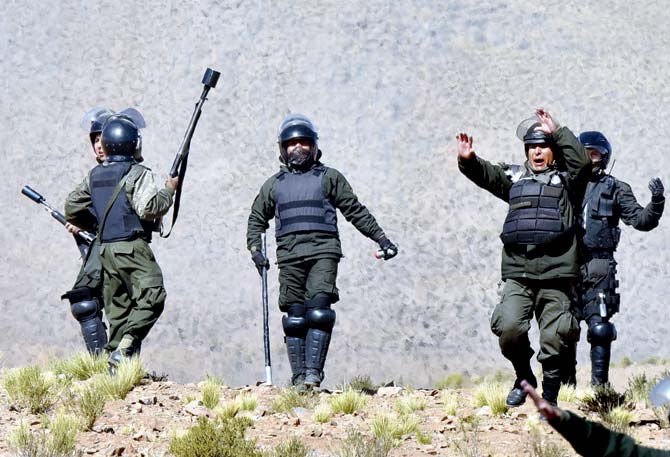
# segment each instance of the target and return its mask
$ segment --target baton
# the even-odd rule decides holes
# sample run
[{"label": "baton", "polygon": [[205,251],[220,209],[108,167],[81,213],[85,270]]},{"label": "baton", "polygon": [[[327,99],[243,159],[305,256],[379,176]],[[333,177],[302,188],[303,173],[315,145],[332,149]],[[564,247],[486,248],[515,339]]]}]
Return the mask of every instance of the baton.
[{"label": "baton", "polygon": [[[262,294],[263,316],[264,345],[265,361],[265,381],[267,385],[272,385],[272,373],[270,349],[269,326],[268,295],[267,274],[268,268],[263,266],[261,275],[262,283]],[[266,242],[266,236],[264,232],[261,236],[261,252],[264,258],[267,259]]]}]

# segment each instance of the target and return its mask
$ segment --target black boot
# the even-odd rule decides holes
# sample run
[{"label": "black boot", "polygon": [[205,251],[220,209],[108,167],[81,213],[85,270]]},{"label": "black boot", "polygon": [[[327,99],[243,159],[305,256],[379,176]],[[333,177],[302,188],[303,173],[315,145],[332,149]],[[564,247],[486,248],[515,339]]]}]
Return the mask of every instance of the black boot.
[{"label": "black boot", "polygon": [[552,405],[557,407],[558,396],[561,384],[561,380],[560,365],[551,363],[543,363],[543,375],[542,386],[543,388],[542,397]]},{"label": "black boot", "polygon": [[305,351],[306,361],[306,367],[305,384],[309,387],[319,387],[323,379],[323,370],[328,349],[331,337],[331,333],[323,330],[310,328],[307,334]]},{"label": "black boot", "polygon": [[592,345],[590,354],[592,367],[591,374],[591,382],[592,386],[598,386],[608,384],[608,375],[610,362],[611,348],[610,344],[606,346],[600,345]]},{"label": "black boot", "polygon": [[513,388],[509,393],[506,400],[506,405],[509,407],[518,407],[525,403],[526,398],[526,394],[521,387],[520,383],[524,379],[534,387],[537,387],[537,380],[532,371],[530,364],[530,359],[516,360],[512,362],[515,370],[516,378]]},{"label": "black boot", "polygon": [[565,385],[571,387],[576,387],[576,367],[577,363],[576,356],[576,345],[575,345],[563,355],[561,357],[562,361],[560,367],[560,371],[561,385]]}]

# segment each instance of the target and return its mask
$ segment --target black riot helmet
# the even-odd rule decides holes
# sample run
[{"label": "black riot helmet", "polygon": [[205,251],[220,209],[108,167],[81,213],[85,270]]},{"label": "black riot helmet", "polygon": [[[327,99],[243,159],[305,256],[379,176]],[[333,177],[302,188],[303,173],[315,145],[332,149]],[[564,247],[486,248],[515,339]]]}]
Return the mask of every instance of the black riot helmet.
[{"label": "black riot helmet", "polygon": [[527,150],[529,145],[538,144],[549,144],[553,149],[554,141],[553,136],[538,129],[541,125],[537,116],[534,115],[522,121],[518,126],[516,132],[517,137],[524,142]]},{"label": "black riot helmet", "polygon": [[289,166],[289,162],[286,144],[289,140],[300,138],[305,138],[310,140],[312,144],[311,151],[311,162],[317,161],[320,156],[318,149],[318,136],[316,128],[309,118],[301,114],[296,113],[287,116],[281,123],[279,128],[277,141],[279,148],[281,161]]},{"label": "black riot helmet", "polygon": [[103,125],[101,140],[101,144],[104,151],[108,156],[118,155],[134,157],[141,146],[141,138],[138,127],[129,116],[117,114],[109,117]]},{"label": "black riot helmet", "polygon": [[579,142],[586,148],[591,148],[597,150],[601,155],[601,166],[604,170],[607,166],[611,157],[612,151],[611,145],[605,136],[601,132],[595,131],[586,131],[579,134]]}]

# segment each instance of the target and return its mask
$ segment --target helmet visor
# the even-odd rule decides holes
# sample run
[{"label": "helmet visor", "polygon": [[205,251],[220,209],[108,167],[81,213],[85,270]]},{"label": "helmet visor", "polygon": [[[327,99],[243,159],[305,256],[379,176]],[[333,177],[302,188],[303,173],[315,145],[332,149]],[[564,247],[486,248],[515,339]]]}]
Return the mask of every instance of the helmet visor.
[{"label": "helmet visor", "polygon": [[518,126],[516,130],[516,135],[520,140],[524,141],[524,137],[529,133],[535,131],[538,126],[539,128],[541,124],[538,117],[534,115],[522,121]]},{"label": "helmet visor", "polygon": [[[91,128],[95,125],[101,127],[109,117],[115,113],[107,108],[101,107],[94,107],[85,113],[84,117],[80,120],[80,127],[88,132],[92,132]],[[92,131],[101,131],[101,128],[98,130],[97,128]]]}]

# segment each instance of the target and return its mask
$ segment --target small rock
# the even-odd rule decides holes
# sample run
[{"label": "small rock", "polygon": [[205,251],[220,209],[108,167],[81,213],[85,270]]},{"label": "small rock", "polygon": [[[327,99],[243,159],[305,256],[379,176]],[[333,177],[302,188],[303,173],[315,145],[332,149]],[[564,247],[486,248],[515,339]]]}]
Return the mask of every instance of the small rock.
[{"label": "small rock", "polygon": [[142,405],[138,404],[133,404],[129,406],[129,410],[131,414],[137,414],[142,413],[143,410]]},{"label": "small rock", "polygon": [[421,450],[428,455],[437,455],[437,449],[434,447],[430,445]]},{"label": "small rock", "polygon": [[110,455],[113,456],[122,456],[124,453],[126,448],[124,447],[126,446],[119,446],[121,447],[114,448],[111,453]]},{"label": "small rock", "polygon": [[387,387],[380,387],[377,392],[377,395],[384,397],[389,396],[397,396],[403,389],[402,387],[398,387],[391,386]]},{"label": "small rock", "polygon": [[132,439],[136,441],[150,441],[150,437],[145,432],[141,432],[134,435],[133,435]]},{"label": "small rock", "polygon": [[321,437],[323,434],[323,430],[319,427],[314,429],[313,429],[310,434],[310,436],[315,437]]},{"label": "small rock", "polygon": [[429,392],[428,393],[429,396],[433,397],[437,396],[440,392],[439,390],[434,389]]},{"label": "small rock", "polygon": [[297,417],[293,419],[290,422],[291,425],[297,426],[301,424],[300,418]]},{"label": "small rock", "polygon": [[482,407],[476,412],[476,416],[490,416],[492,415],[491,410],[491,408],[487,405],[486,405]]},{"label": "small rock", "polygon": [[176,394],[173,394],[168,397],[171,400],[180,400],[181,397],[180,396]]},{"label": "small rock", "polygon": [[139,403],[145,405],[155,405],[157,402],[157,397],[155,396],[151,396],[153,397],[144,397],[139,399]]},{"label": "small rock", "polygon": [[184,408],[185,412],[193,416],[200,417],[210,417],[210,413],[208,409],[200,405],[195,402],[192,402]]},{"label": "small rock", "polygon": [[292,413],[296,416],[300,418],[308,417],[310,414],[310,410],[300,407],[296,407],[292,409]]},{"label": "small rock", "polygon": [[445,422],[449,424],[454,422],[452,421],[454,421],[452,417],[448,415],[446,415],[441,417],[440,422]]}]

